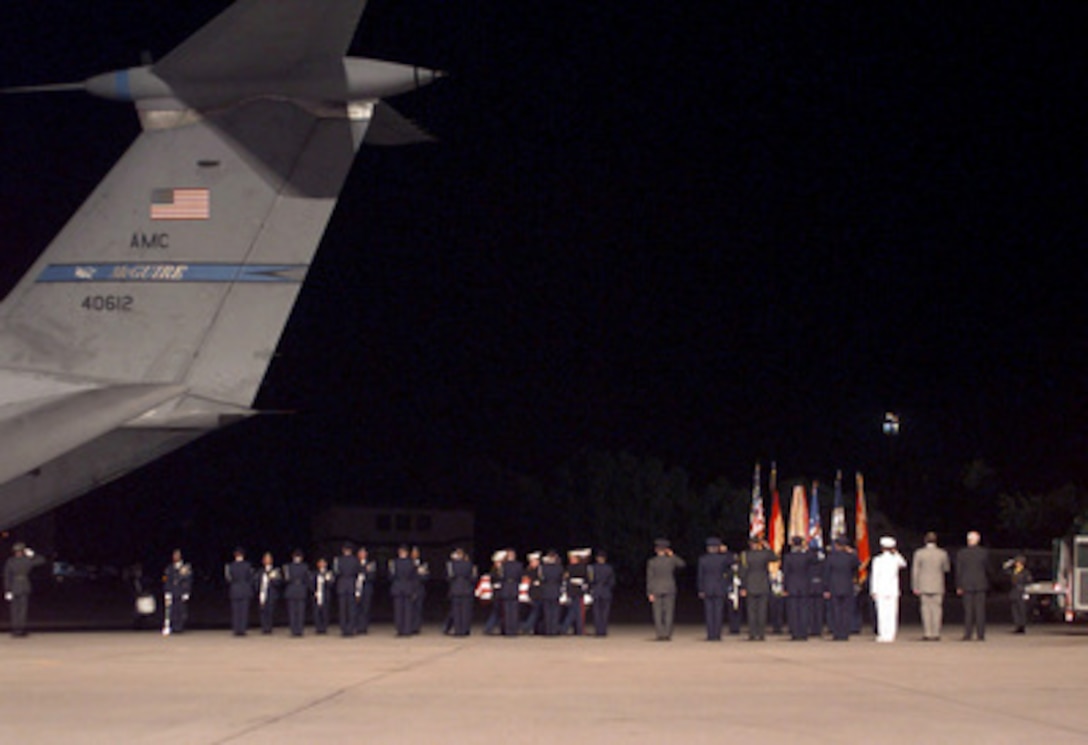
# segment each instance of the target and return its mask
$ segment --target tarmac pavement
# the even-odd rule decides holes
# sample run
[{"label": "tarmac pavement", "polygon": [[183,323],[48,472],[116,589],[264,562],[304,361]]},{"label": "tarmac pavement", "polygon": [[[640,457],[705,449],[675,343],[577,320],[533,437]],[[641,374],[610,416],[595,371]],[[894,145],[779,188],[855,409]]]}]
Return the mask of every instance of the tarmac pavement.
[{"label": "tarmac pavement", "polygon": [[868,634],[843,642],[815,639],[802,643],[775,636],[760,644],[732,636],[719,643],[706,642],[698,625],[682,625],[671,642],[654,642],[649,623],[619,626],[608,638],[446,637],[430,625],[418,637],[398,638],[383,624],[364,637],[315,636],[293,639],[282,628],[270,637],[253,634],[238,640],[223,630],[201,630],[165,637],[153,631],[47,632],[20,639],[0,637],[0,742],[9,743],[486,743],[720,743],[746,738],[787,743],[964,743],[1088,743],[1088,629],[1056,625],[1032,627],[1026,636],[1009,634],[1009,626],[993,626],[985,642],[960,642],[959,628],[946,626],[941,643],[921,643],[919,627],[904,627],[896,644],[876,644]]}]

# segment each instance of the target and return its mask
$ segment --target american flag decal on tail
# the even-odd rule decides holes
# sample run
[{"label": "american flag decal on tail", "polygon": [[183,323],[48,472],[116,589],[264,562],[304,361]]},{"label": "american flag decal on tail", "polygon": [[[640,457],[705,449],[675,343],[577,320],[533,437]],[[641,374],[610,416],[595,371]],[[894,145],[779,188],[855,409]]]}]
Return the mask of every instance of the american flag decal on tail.
[{"label": "american flag decal on tail", "polygon": [[151,220],[206,220],[210,218],[210,191],[205,188],[163,188],[153,190],[151,195],[150,216]]}]

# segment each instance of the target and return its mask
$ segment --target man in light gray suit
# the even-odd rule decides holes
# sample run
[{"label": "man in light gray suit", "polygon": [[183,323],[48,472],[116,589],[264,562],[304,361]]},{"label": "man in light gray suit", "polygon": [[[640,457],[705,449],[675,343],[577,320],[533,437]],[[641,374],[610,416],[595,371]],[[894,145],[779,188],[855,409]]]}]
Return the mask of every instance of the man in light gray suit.
[{"label": "man in light gray suit", "polygon": [[912,591],[920,600],[920,610],[923,628],[923,641],[936,641],[940,639],[942,620],[946,575],[951,569],[949,557],[945,550],[937,546],[937,535],[931,531],[925,534],[924,541],[925,545],[914,552],[911,570]]},{"label": "man in light gray suit", "polygon": [[675,579],[675,572],[684,568],[686,564],[683,559],[675,555],[667,539],[656,539],[655,544],[655,554],[647,563],[647,595],[652,607],[657,641],[669,641],[672,635],[677,587]]}]

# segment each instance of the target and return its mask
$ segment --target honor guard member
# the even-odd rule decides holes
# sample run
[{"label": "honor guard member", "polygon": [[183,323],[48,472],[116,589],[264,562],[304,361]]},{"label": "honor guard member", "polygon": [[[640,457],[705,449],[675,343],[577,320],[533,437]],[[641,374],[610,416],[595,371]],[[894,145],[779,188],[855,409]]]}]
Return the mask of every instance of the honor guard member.
[{"label": "honor guard member", "polygon": [[520,626],[520,633],[525,634],[536,634],[542,615],[541,590],[541,580],[540,575],[542,552],[530,552],[526,557],[527,563],[522,583],[526,588],[528,603],[530,607],[529,614]]},{"label": "honor guard member", "polygon": [[654,540],[655,555],[647,561],[647,597],[652,606],[652,613],[657,641],[670,641],[673,630],[675,605],[677,590],[675,573],[687,566],[683,559],[675,555],[668,540],[661,538]]},{"label": "honor guard member", "polygon": [[461,548],[455,548],[446,564],[446,574],[450,604],[451,632],[453,636],[469,636],[471,627],[473,594],[477,579],[477,570]]},{"label": "honor guard member", "polygon": [[328,628],[331,604],[331,599],[335,590],[335,576],[328,566],[327,560],[322,557],[317,560],[315,569],[312,573],[310,579],[310,589],[313,606],[313,620],[316,634],[325,634]]},{"label": "honor guard member", "polygon": [[293,637],[301,637],[304,631],[306,606],[309,585],[310,571],[308,564],[303,560],[303,552],[299,549],[295,549],[292,553],[292,561],[283,567],[284,595],[287,607],[290,632]]},{"label": "honor guard member", "polygon": [[761,641],[765,639],[766,629],[768,598],[771,591],[769,565],[780,560],[776,553],[767,547],[766,542],[759,538],[754,538],[749,541],[749,549],[741,556],[741,569],[743,586],[742,594],[745,598],[747,608],[749,632],[748,640]]},{"label": "honor guard member", "polygon": [[245,551],[240,547],[236,547],[233,553],[233,561],[225,565],[224,570],[225,579],[228,584],[228,593],[231,610],[231,621],[232,633],[236,636],[244,636],[247,631],[251,601],[253,597],[255,580],[253,567],[245,559]]},{"label": "honor guard member", "polygon": [[420,546],[412,546],[410,556],[415,564],[417,570],[412,589],[410,612],[410,630],[412,634],[420,634],[422,625],[424,605],[426,596],[426,583],[430,577],[430,571],[429,564],[422,559]]},{"label": "honor guard member", "polygon": [[741,610],[740,599],[741,582],[739,574],[739,557],[723,543],[720,550],[724,558],[724,563],[728,567],[727,584],[727,595],[725,601],[725,612],[728,619],[729,633],[733,635],[739,635],[741,626]]},{"label": "honor guard member", "polygon": [[585,616],[586,594],[588,589],[589,577],[587,561],[591,553],[589,548],[568,551],[568,564],[564,579],[564,589],[561,593],[561,605],[565,594],[566,598],[565,612],[560,625],[560,634],[565,635],[572,630],[575,635],[583,635],[585,631]]},{"label": "honor guard member", "polygon": [[163,580],[164,592],[164,620],[163,635],[183,632],[187,621],[188,613],[188,603],[192,589],[193,575],[191,565],[183,561],[182,552],[176,548],[172,553],[171,563],[165,568]]},{"label": "honor guard member", "polygon": [[257,574],[257,593],[262,634],[268,635],[273,632],[275,611],[283,583],[283,572],[274,563],[273,555],[269,552],[265,552],[262,557],[262,562]]},{"label": "honor guard member", "polygon": [[875,603],[877,616],[877,634],[876,641],[886,643],[894,642],[897,634],[899,601],[900,595],[899,572],[908,566],[905,558],[897,551],[895,539],[889,536],[883,536],[880,540],[881,553],[871,560],[870,591]]},{"label": "honor guard member", "polygon": [[611,608],[615,583],[615,575],[612,566],[608,563],[606,550],[597,549],[595,563],[588,567],[590,596],[593,602],[593,613],[595,632],[596,636],[607,636]]},{"label": "honor guard member", "polygon": [[824,596],[829,602],[829,622],[833,640],[846,641],[849,637],[854,602],[854,589],[856,576],[859,566],[858,557],[849,545],[845,537],[839,536],[833,541],[833,550],[823,563],[824,579]]},{"label": "honor guard member", "polygon": [[722,540],[716,537],[706,538],[706,551],[699,559],[697,566],[697,592],[704,605],[706,635],[707,641],[721,641],[723,623],[724,600],[729,588],[727,582],[731,573],[728,568],[726,556],[721,553]]},{"label": "honor guard member", "polygon": [[1026,627],[1028,619],[1028,600],[1027,587],[1033,581],[1031,574],[1026,567],[1026,556],[1018,555],[1004,564],[1004,570],[1010,574],[1010,588],[1009,597],[1011,605],[1011,612],[1014,629],[1013,633],[1022,634],[1026,633]]},{"label": "honor guard member", "polygon": [[544,555],[540,569],[541,587],[541,602],[544,621],[544,636],[558,636],[560,631],[560,602],[564,573],[564,569],[557,552],[553,549],[549,549]]},{"label": "honor guard member", "polygon": [[360,546],[356,553],[359,564],[359,572],[356,578],[355,587],[355,633],[363,635],[367,635],[371,620],[373,601],[377,577],[377,563],[369,558],[368,549]]},{"label": "honor guard member", "polygon": [[333,569],[336,579],[336,591],[338,602],[338,617],[342,637],[354,636],[356,623],[356,615],[355,590],[358,576],[361,568],[352,543],[345,543],[342,547],[340,556],[335,559]]},{"label": "honor guard member", "polygon": [[965,626],[963,641],[969,641],[974,633],[979,641],[983,641],[985,637],[986,614],[985,610],[986,594],[989,587],[988,550],[980,546],[980,534],[974,530],[967,534],[967,546],[958,552],[956,558],[956,576],[957,594],[963,598]]},{"label": "honor guard member", "polygon": [[911,564],[912,591],[920,599],[920,612],[923,628],[923,640],[935,641],[940,639],[943,616],[943,602],[946,589],[946,575],[951,569],[948,553],[937,545],[937,534],[931,531],[925,534],[923,547],[914,552]]},{"label": "honor guard member", "polygon": [[809,571],[814,561],[814,554],[806,549],[804,537],[794,535],[790,540],[791,548],[789,553],[782,557],[782,567],[784,578],[784,590],[788,623],[792,640],[802,641],[807,639],[810,623],[808,616]]},{"label": "honor guard member", "polygon": [[497,589],[497,596],[501,603],[502,609],[502,631],[504,636],[517,636],[519,623],[519,585],[525,569],[519,560],[513,547],[505,550],[505,557],[499,568],[502,578],[502,587]]},{"label": "honor guard member", "polygon": [[29,604],[32,587],[29,577],[31,570],[46,563],[44,558],[37,555],[21,541],[13,544],[12,555],[6,560],[4,570],[4,579],[5,599],[10,603],[10,630],[13,637],[25,637],[27,633],[27,623]]},{"label": "honor guard member", "polygon": [[412,594],[417,582],[418,569],[415,562],[411,557],[408,545],[402,545],[398,547],[396,558],[390,560],[388,564],[388,572],[391,582],[390,594],[392,598],[394,611],[394,622],[397,636],[407,636],[412,634]]}]

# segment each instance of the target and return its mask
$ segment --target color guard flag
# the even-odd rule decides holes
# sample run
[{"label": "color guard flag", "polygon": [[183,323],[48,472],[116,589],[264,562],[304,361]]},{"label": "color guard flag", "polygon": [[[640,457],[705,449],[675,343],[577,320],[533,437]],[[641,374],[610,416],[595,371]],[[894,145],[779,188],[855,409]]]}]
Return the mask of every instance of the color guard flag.
[{"label": "color guard flag", "polygon": [[805,492],[802,485],[796,485],[793,490],[789,519],[789,538],[799,537],[804,540],[808,540],[809,524],[809,518]]},{"label": "color guard flag", "polygon": [[843,502],[842,485],[842,473],[839,469],[836,474],[836,478],[834,490],[834,501],[831,519],[830,537],[832,541],[837,538],[846,536],[845,511]]},{"label": "color guard flag", "polygon": [[205,188],[162,188],[151,191],[150,218],[154,220],[206,220],[210,218],[210,191]]},{"label": "color guard flag", "polygon": [[757,461],[755,465],[753,482],[751,512],[750,513],[750,525],[749,538],[759,538],[763,536],[766,529],[764,507],[761,492],[761,476],[760,465]]},{"label": "color guard flag", "polygon": [[822,552],[824,547],[822,525],[818,495],[819,482],[814,479],[812,489],[811,504],[809,512],[808,531],[808,542],[809,548]]},{"label": "color guard flag", "polygon": [[859,582],[864,583],[867,578],[871,554],[869,542],[867,512],[864,491],[864,481],[862,475],[859,471],[856,475],[856,550],[860,566],[858,573]]},{"label": "color guard flag", "polygon": [[770,489],[772,497],[771,517],[768,536],[771,550],[780,555],[785,541],[784,519],[782,514],[777,483],[776,465],[772,463],[770,478]]}]

